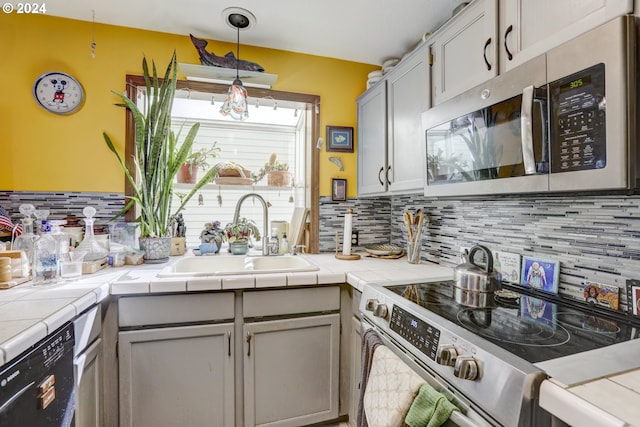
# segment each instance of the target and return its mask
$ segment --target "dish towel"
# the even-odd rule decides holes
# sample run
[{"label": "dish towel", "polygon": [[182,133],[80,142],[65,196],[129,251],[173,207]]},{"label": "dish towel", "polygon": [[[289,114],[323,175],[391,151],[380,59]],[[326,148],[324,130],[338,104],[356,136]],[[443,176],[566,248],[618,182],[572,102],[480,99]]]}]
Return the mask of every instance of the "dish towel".
[{"label": "dish towel", "polygon": [[426,383],[421,386],[415,399],[411,405],[404,422],[410,427],[439,427],[447,421],[453,411],[458,409],[455,405],[448,401],[446,397]]},{"label": "dish towel", "polygon": [[362,337],[360,385],[360,392],[357,413],[357,427],[368,427],[367,419],[364,414],[364,395],[368,378],[370,371],[375,349],[383,343],[377,333],[372,329],[365,331]]},{"label": "dish towel", "polygon": [[375,351],[366,387],[364,399],[364,411],[369,427],[402,427],[405,417],[421,386],[425,381],[386,346],[379,346]]}]

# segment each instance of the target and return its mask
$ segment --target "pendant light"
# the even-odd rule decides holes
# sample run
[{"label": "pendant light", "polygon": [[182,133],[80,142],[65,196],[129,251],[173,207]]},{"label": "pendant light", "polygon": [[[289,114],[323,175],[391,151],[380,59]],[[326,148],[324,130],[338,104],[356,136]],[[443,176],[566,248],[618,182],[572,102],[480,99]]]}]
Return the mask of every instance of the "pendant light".
[{"label": "pendant light", "polygon": [[228,91],[228,95],[221,108],[220,113],[225,116],[229,115],[236,120],[244,120],[248,118],[247,91],[239,77],[239,60],[240,36],[239,38],[240,29],[248,27],[250,22],[248,18],[244,15],[239,13],[233,13],[228,16],[228,22],[237,29],[237,43],[236,66],[236,78],[233,82]]}]

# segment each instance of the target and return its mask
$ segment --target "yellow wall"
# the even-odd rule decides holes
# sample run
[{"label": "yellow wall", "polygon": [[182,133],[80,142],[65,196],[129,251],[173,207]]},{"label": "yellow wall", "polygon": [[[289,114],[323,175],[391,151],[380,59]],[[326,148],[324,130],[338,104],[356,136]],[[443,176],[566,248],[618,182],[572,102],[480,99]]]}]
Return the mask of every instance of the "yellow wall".
[{"label": "yellow wall", "polygon": [[[146,31],[73,20],[37,15],[1,14],[0,19],[0,67],[4,96],[0,97],[0,139],[2,146],[0,169],[0,190],[25,191],[68,191],[123,192],[124,179],[118,164],[104,143],[102,132],[107,131],[122,150],[124,146],[124,110],[113,105],[118,99],[110,90],[124,91],[125,74],[142,74],[141,63],[143,56],[155,61],[162,74],[175,48],[179,62],[199,64],[197,53],[188,36]],[[325,125],[356,127],[356,99],[365,89],[367,74],[378,66],[242,45],[242,58],[262,64],[268,73],[278,74],[278,81],[271,89],[312,94],[321,96],[321,136],[325,138]],[[80,81],[86,93],[86,102],[79,111],[71,115],[56,115],[43,110],[32,97],[32,86],[38,76],[51,71],[64,71]],[[350,198],[356,195],[356,155],[340,153],[346,170],[342,172],[328,160],[329,155],[323,146],[320,163],[320,196],[330,195],[331,177],[340,177],[349,179],[348,191]],[[211,41],[207,49],[221,55],[236,48],[234,44]],[[90,46],[93,31],[97,45],[96,57],[92,59]]]}]

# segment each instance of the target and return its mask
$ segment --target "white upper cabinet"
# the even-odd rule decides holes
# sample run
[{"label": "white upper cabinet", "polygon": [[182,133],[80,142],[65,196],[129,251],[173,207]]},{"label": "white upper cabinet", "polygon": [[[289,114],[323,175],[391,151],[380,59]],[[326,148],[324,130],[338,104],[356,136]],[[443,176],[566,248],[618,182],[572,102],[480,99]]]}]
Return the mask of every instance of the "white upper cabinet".
[{"label": "white upper cabinet", "polygon": [[476,0],[470,4],[435,33],[430,41],[433,58],[432,71],[432,93],[434,106],[494,77],[498,74],[497,57],[497,0]]},{"label": "white upper cabinet", "polygon": [[509,70],[536,56],[540,55],[564,42],[569,40],[616,17],[633,12],[633,0],[500,0],[499,8],[500,22],[500,51],[499,55],[500,73]]},{"label": "white upper cabinet", "polygon": [[388,158],[387,171],[385,175],[389,191],[393,193],[419,191],[423,189],[422,157],[422,148],[424,137],[421,127],[421,113],[430,107],[429,64],[427,46],[424,46],[397,65],[389,74],[387,78],[387,105],[388,129],[387,154]]},{"label": "white upper cabinet", "polygon": [[357,127],[358,133],[357,164],[358,196],[384,194],[387,189],[385,174],[387,161],[386,154],[387,123],[386,114],[386,81],[381,81],[362,95],[357,102]]},{"label": "white upper cabinet", "polygon": [[358,100],[358,196],[367,196],[397,193],[421,192],[423,188],[422,175],[422,147],[424,139],[421,127],[421,113],[430,107],[429,58],[428,46],[425,44],[407,56],[386,75],[383,80],[363,94]]}]

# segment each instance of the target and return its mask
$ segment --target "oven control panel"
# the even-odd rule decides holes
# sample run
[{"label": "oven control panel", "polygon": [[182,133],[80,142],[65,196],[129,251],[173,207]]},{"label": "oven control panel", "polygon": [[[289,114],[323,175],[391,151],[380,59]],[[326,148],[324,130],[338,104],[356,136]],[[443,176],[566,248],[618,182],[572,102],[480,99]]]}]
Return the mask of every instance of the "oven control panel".
[{"label": "oven control panel", "polygon": [[390,328],[410,343],[416,348],[433,360],[435,360],[440,336],[440,330],[434,327],[428,323],[412,315],[405,310],[397,306],[394,306],[391,315],[390,324]]}]

